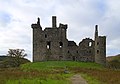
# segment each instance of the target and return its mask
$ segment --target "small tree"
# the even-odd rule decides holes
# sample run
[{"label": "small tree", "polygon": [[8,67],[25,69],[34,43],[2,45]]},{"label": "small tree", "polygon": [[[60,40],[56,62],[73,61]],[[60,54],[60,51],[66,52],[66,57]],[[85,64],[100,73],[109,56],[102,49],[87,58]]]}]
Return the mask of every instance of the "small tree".
[{"label": "small tree", "polygon": [[7,57],[8,56],[19,58],[23,58],[28,55],[26,54],[24,49],[9,49]]},{"label": "small tree", "polygon": [[17,67],[24,63],[22,59],[24,59],[25,55],[26,56],[28,55],[26,54],[24,49],[9,49],[7,56],[11,58],[8,58],[8,60],[6,60],[7,65],[15,67]]}]

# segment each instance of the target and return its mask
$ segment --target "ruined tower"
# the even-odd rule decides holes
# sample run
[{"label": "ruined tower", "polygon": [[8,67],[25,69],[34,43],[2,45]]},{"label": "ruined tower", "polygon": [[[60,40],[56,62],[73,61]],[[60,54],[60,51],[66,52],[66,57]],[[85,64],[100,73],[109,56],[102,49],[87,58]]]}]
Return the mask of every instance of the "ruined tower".
[{"label": "ruined tower", "polygon": [[58,28],[57,26],[57,20],[56,16],[52,16],[52,27],[46,27],[43,31],[41,25],[40,26],[40,21],[39,17],[38,20],[36,24],[32,24],[31,26],[33,29],[33,60],[34,62],[38,61],[53,60],[64,60],[66,59],[65,55],[66,57],[66,53],[64,53],[68,51],[66,51],[67,47],[67,41],[68,43],[66,36],[67,25],[66,24],[62,24],[60,23]]},{"label": "ruined tower", "polygon": [[52,27],[45,27],[43,30],[40,23],[40,19],[39,17],[37,23],[31,25],[31,26],[33,30],[33,62],[41,61],[54,60],[63,60],[78,61],[91,62],[95,62],[101,64],[105,64],[106,62],[106,37],[104,36],[99,36],[98,33],[98,25],[95,26],[95,36],[94,40],[90,39],[91,38],[86,38],[81,41],[78,46],[74,41],[71,41],[69,39],[68,41],[66,32],[67,34],[68,25],[66,24],[59,23],[59,26],[57,26],[57,18],[56,16],[52,16]]},{"label": "ruined tower", "polygon": [[106,36],[99,36],[98,33],[98,25],[96,25],[95,28],[95,62],[101,64],[105,65],[106,61]]},{"label": "ruined tower", "polygon": [[43,57],[39,55],[44,55],[40,52],[44,52],[44,50],[39,51],[40,47],[41,47],[43,46],[39,43],[42,41],[42,28],[40,24],[40,19],[39,17],[37,23],[31,25],[31,26],[33,30],[33,61],[39,61],[43,59]]}]

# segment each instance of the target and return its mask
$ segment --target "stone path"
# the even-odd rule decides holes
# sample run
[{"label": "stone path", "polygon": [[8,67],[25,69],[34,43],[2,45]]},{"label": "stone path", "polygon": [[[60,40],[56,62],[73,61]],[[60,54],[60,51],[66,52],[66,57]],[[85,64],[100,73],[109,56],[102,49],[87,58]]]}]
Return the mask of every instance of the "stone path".
[{"label": "stone path", "polygon": [[84,79],[78,74],[77,74],[71,77],[71,83],[74,84],[88,84],[85,79]]}]

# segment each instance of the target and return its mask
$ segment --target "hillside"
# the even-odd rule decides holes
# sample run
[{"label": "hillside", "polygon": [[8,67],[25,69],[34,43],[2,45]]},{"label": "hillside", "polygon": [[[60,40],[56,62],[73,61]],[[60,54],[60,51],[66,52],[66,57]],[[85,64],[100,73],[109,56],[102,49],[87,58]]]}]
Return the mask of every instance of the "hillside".
[{"label": "hillside", "polygon": [[88,83],[89,84],[120,84],[120,79],[119,81],[120,75],[120,71],[118,70],[114,70],[108,69],[104,67],[101,65],[94,63],[84,62],[66,61],[45,61],[43,62],[27,63],[22,65],[18,68],[12,68],[0,69],[0,84],[72,84],[70,78],[74,76],[75,75],[81,75]]},{"label": "hillside", "polygon": [[120,69],[120,53],[119,55],[107,57],[107,66],[112,69]]},{"label": "hillside", "polygon": [[6,56],[0,56],[0,61],[2,61],[6,59],[8,57]]},{"label": "hillside", "polygon": [[108,56],[106,60],[109,62],[114,60],[118,60],[120,63],[120,54],[119,54],[115,56]]},{"label": "hillside", "polygon": [[[59,74],[59,76],[57,76],[59,80],[64,80],[64,81],[70,77],[74,75],[72,74],[81,74],[83,78],[84,77],[87,80],[88,84],[119,84],[120,82],[119,77],[120,79],[120,71],[118,71],[110,70],[106,68],[99,64],[86,62],[82,62],[68,61],[46,61],[48,62],[43,62],[29,63],[22,65],[21,68],[26,71],[30,71],[33,70],[31,71],[37,70],[39,73],[39,71],[45,74],[47,73],[47,75],[53,74],[52,75],[53,77],[51,78],[54,78],[55,74]],[[56,81],[56,79],[53,79],[53,81]],[[66,75],[65,73],[67,73],[67,77]],[[61,84],[65,84],[67,83],[63,83]],[[46,83],[49,84],[51,83]]]}]

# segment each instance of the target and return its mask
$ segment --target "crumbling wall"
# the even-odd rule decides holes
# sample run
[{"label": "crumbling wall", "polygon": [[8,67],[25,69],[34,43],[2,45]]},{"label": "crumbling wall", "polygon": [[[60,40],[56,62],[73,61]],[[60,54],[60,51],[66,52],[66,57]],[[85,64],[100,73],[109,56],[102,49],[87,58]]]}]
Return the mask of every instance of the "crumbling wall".
[{"label": "crumbling wall", "polygon": [[105,64],[106,60],[106,37],[104,36],[98,36],[98,32],[97,25],[94,27],[96,27],[95,34],[95,40],[89,39],[91,38],[86,38],[81,41],[78,46],[74,41],[69,41],[67,38],[67,34],[66,34],[68,26],[66,25],[68,24],[61,24],[61,22],[57,28],[57,21],[56,16],[53,16],[52,19],[52,27],[46,27],[43,31],[40,23],[40,19],[39,17],[37,23],[31,25],[31,26],[33,30],[33,62],[39,61],[52,60],[64,60],[79,61],[90,62],[94,62],[102,64]]},{"label": "crumbling wall", "polygon": [[94,62],[94,41],[92,39],[88,38],[84,39],[79,43],[79,49],[78,49],[80,53],[79,60],[82,61],[87,61]]}]

